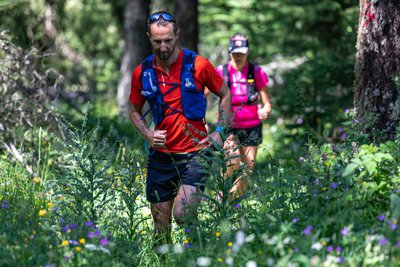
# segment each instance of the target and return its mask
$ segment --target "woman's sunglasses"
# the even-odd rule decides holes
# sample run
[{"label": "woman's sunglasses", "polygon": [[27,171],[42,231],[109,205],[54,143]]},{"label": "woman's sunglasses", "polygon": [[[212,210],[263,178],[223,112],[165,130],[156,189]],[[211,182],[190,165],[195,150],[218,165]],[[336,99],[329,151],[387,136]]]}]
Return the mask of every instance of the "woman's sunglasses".
[{"label": "woman's sunglasses", "polygon": [[149,24],[151,24],[160,20],[161,16],[162,17],[164,21],[172,22],[176,22],[174,16],[171,15],[171,14],[164,12],[162,13],[155,13],[149,16],[148,21]]}]

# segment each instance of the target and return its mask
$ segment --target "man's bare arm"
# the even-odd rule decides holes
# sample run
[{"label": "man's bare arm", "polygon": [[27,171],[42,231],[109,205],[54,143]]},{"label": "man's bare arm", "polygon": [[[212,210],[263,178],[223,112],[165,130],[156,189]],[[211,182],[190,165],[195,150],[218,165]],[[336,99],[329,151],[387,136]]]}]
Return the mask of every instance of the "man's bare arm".
[{"label": "man's bare arm", "polygon": [[135,127],[144,137],[149,143],[151,146],[156,147],[164,147],[165,145],[167,135],[167,131],[163,130],[157,130],[153,131],[148,128],[146,121],[142,116],[141,110],[142,110],[143,105],[132,105],[130,114],[130,118],[132,122]]}]

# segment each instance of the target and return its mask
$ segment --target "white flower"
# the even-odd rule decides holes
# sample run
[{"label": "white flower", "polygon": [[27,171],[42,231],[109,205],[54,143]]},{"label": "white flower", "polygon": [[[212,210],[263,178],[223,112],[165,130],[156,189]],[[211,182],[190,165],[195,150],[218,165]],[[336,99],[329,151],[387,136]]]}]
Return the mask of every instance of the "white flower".
[{"label": "white flower", "polygon": [[245,242],[245,233],[243,231],[239,230],[235,235],[236,244],[239,246],[243,245]]},{"label": "white flower", "polygon": [[248,261],[246,264],[246,267],[257,267],[257,263],[255,261],[251,260],[252,261]]},{"label": "white flower", "polygon": [[160,254],[164,254],[168,253],[169,249],[169,246],[165,244],[158,246],[157,249]]},{"label": "white flower", "polygon": [[323,246],[321,243],[317,242],[317,243],[312,244],[311,248],[315,250],[321,250]]},{"label": "white flower", "polygon": [[267,266],[273,266],[274,265],[274,261],[273,258],[268,258],[267,261]]},{"label": "white flower", "polygon": [[197,258],[197,262],[196,262],[198,266],[209,266],[211,263],[211,259],[208,257],[200,256],[202,257],[199,257]]},{"label": "white flower", "polygon": [[226,264],[230,266],[232,266],[234,262],[233,258],[231,257],[227,257],[225,260]]},{"label": "white flower", "polygon": [[174,245],[173,250],[174,253],[179,254],[183,253],[184,250],[182,245]]}]

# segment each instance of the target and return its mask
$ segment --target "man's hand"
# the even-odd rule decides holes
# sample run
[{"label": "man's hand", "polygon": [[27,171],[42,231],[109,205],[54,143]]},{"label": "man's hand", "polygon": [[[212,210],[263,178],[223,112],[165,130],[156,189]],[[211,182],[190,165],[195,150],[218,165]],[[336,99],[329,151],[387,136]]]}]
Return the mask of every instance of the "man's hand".
[{"label": "man's hand", "polygon": [[157,130],[153,131],[150,131],[150,134],[146,136],[145,137],[149,144],[154,147],[164,147],[165,145],[167,135],[167,131],[165,130]]}]

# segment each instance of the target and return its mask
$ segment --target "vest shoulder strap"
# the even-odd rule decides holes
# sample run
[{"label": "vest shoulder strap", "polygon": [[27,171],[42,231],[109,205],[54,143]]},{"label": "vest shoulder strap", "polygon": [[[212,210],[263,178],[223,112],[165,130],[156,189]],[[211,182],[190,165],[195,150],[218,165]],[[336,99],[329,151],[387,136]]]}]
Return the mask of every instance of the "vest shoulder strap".
[{"label": "vest shoulder strap", "polygon": [[253,65],[250,61],[249,63],[248,70],[247,79],[254,79],[254,63]]},{"label": "vest shoulder strap", "polygon": [[224,64],[223,67],[223,78],[229,89],[231,87],[230,74],[229,76],[228,69],[228,64]]}]

